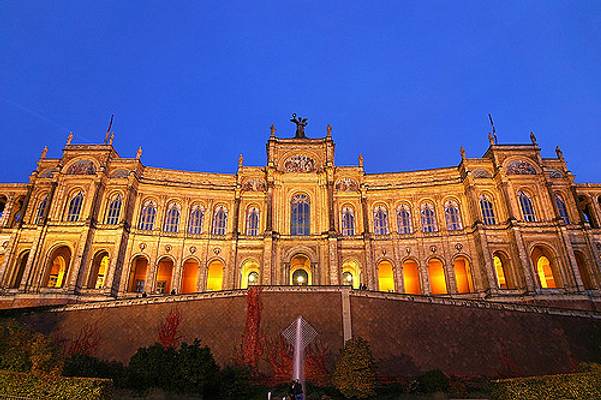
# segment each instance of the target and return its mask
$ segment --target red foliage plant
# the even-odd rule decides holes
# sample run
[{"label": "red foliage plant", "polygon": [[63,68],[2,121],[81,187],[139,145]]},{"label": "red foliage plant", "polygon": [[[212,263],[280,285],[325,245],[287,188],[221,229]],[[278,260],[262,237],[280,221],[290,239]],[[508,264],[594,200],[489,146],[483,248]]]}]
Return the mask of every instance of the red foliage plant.
[{"label": "red foliage plant", "polygon": [[158,334],[159,342],[164,348],[175,347],[179,344],[179,342],[182,338],[182,336],[178,336],[178,329],[180,324],[182,320],[182,315],[177,306],[175,309],[171,309],[169,313],[165,318],[163,322],[159,325]]},{"label": "red foliage plant", "polygon": [[71,341],[69,345],[66,348],[66,353],[68,356],[76,354],[93,355],[97,348],[101,340],[99,331],[96,321],[95,323],[83,325],[77,337]]},{"label": "red foliage plant", "polygon": [[247,311],[245,329],[242,344],[243,365],[244,364],[256,369],[257,364],[257,360],[262,354],[262,350],[260,340],[261,304],[260,299],[261,288],[257,287],[253,287],[248,290],[247,299]]}]

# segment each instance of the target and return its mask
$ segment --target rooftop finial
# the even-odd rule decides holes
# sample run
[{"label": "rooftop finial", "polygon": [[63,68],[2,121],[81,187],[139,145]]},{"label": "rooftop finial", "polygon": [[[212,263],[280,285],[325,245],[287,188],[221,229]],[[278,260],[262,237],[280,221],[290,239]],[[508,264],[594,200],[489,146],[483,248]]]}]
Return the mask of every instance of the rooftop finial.
[{"label": "rooftop finial", "polygon": [[111,132],[112,124],[113,124],[114,114],[112,114],[110,119],[108,127],[105,134],[104,144],[108,144],[109,140],[109,136]]},{"label": "rooftop finial", "polygon": [[275,126],[276,125],[272,123],[271,127],[270,128],[270,137],[275,137],[276,131],[277,131]]},{"label": "rooftop finial", "polygon": [[73,133],[74,132],[70,131],[67,138],[66,145],[70,145],[72,143],[73,137]]},{"label": "rooftop finial", "polygon": [[112,145],[115,137],[115,133],[113,132],[111,132],[111,133],[108,144],[111,145]]},{"label": "rooftop finial", "polygon": [[497,144],[498,142],[496,130],[493,118],[491,113],[488,113],[488,116],[491,127],[491,132],[489,132],[489,141],[491,145]]},{"label": "rooftop finial", "polygon": [[362,153],[360,153],[358,157],[358,161],[359,167],[363,167],[364,165],[364,159]]},{"label": "rooftop finial", "polygon": [[326,130],[327,132],[327,137],[331,137],[332,135],[332,128],[331,124],[327,124]]},{"label": "rooftop finial", "polygon": [[139,146],[138,150],[137,148],[136,156],[136,160],[140,160],[140,159],[142,155],[142,146]]},{"label": "rooftop finial", "polygon": [[530,139],[533,145],[537,145],[537,140],[535,135],[533,131],[530,131]]},{"label": "rooftop finial", "polygon": [[562,151],[559,145],[557,145],[555,149],[555,151],[559,160],[564,161],[564,156]]},{"label": "rooftop finial", "polygon": [[243,166],[243,159],[244,161],[243,155],[241,152],[239,155],[238,162],[238,166],[239,168]]},{"label": "rooftop finial", "polygon": [[40,157],[40,159],[45,159],[48,151],[48,147],[46,146],[45,146],[42,151]]},{"label": "rooftop finial", "polygon": [[297,113],[293,113],[290,120],[292,123],[296,124],[296,127],[295,138],[305,138],[305,134],[304,129],[308,122],[307,118],[297,117]]},{"label": "rooftop finial", "polygon": [[460,148],[460,153],[462,160],[465,160],[466,158],[466,152],[464,147],[462,145]]}]

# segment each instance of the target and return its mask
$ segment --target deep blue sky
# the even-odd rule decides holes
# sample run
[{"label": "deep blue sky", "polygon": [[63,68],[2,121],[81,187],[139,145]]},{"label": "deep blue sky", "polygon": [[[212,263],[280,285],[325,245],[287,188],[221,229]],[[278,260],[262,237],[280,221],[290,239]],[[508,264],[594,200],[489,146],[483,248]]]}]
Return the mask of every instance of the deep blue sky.
[{"label": "deep blue sky", "polygon": [[367,172],[412,170],[457,165],[459,158],[458,148],[463,143],[469,156],[481,156],[487,147],[488,111],[493,113],[501,143],[529,142],[528,131],[535,130],[545,156],[554,156],[554,146],[560,144],[578,181],[601,182],[601,140],[601,1],[375,1],[89,1],[3,1],[0,10],[0,182],[26,181],[44,144],[50,147],[49,157],[58,157],[69,129],[75,131],[75,143],[101,142],[111,113],[115,113],[116,147],[121,156],[133,156],[139,144],[144,147],[143,163],[153,166],[200,171],[235,172],[238,154],[244,153],[247,165],[264,165],[269,126],[274,121],[280,136],[292,136],[295,128],[288,120],[292,111],[309,118],[307,133],[310,137],[324,136],[326,123],[333,124],[338,165],[356,164],[358,152],[364,153]]}]

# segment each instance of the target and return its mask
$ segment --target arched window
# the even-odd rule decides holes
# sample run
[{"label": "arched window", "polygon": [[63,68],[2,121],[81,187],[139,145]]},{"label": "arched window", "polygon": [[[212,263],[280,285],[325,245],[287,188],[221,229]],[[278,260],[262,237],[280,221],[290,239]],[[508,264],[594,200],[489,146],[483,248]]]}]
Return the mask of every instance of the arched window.
[{"label": "arched window", "polygon": [[355,222],[354,211],[352,207],[346,206],[342,208],[342,236],[355,236]]},{"label": "arched window", "polygon": [[122,198],[120,194],[115,195],[109,203],[106,219],[106,224],[110,225],[114,225],[118,224],[119,220],[120,212],[122,204]]},{"label": "arched window", "polygon": [[581,195],[582,196],[578,196],[578,206],[581,212],[584,219],[584,222],[589,224],[593,228],[597,228],[598,226],[597,222],[594,216],[593,205],[589,198]]},{"label": "arched window", "polygon": [[188,233],[194,235],[202,233],[202,228],[204,220],[205,210],[202,206],[196,205],[192,207],[190,213],[189,222]]},{"label": "arched window", "polygon": [[387,208],[383,206],[377,206],[374,210],[374,233],[377,235],[385,235],[389,234],[388,217]]},{"label": "arched window", "polygon": [[12,224],[17,224],[21,222],[23,217],[24,209],[24,197],[20,197],[14,204],[13,211],[12,216],[13,214],[13,218]]},{"label": "arched window", "polygon": [[257,236],[259,233],[259,224],[260,220],[259,209],[253,206],[248,208],[247,212],[246,221],[246,235],[251,236]]},{"label": "arched window", "polygon": [[305,194],[296,194],[291,201],[291,235],[296,236],[305,236],[310,234],[310,206],[309,197]]},{"label": "arched window", "polygon": [[180,205],[176,203],[171,203],[168,207],[165,219],[164,227],[163,228],[164,232],[177,233],[178,231],[180,216]]},{"label": "arched window", "polygon": [[492,201],[485,195],[480,196],[480,203],[481,211],[483,219],[483,223],[486,225],[492,225],[496,224],[496,221]]},{"label": "arched window", "polygon": [[397,229],[399,234],[412,234],[412,228],[411,213],[410,209],[408,205],[400,205],[397,210]]},{"label": "arched window", "polygon": [[531,198],[523,191],[519,191],[518,196],[521,208],[524,221],[531,222],[535,222],[536,220],[534,209]]},{"label": "arched window", "polygon": [[555,200],[559,215],[559,216],[563,221],[566,224],[570,224],[570,220],[566,204],[561,195],[560,195],[556,193],[555,196]]},{"label": "arched window", "polygon": [[79,220],[83,202],[83,192],[79,192],[70,200],[67,215],[67,222],[75,222]]},{"label": "arched window", "polygon": [[156,205],[151,201],[146,201],[143,206],[140,216],[139,229],[144,230],[153,230],[156,216],[157,212]]},{"label": "arched window", "polygon": [[4,196],[0,195],[0,219],[1,219],[4,213],[7,201],[7,198]]},{"label": "arched window", "polygon": [[218,206],[215,210],[213,221],[212,234],[222,236],[226,234],[227,224],[227,209],[223,206]]},{"label": "arched window", "polygon": [[447,227],[448,231],[455,231],[462,230],[463,228],[458,204],[454,201],[447,201],[445,204],[445,215]]},{"label": "arched window", "polygon": [[42,224],[44,221],[45,214],[47,205],[47,196],[44,196],[42,200],[40,202],[37,209],[34,224]]},{"label": "arched window", "polygon": [[500,255],[495,254],[493,257],[493,263],[498,286],[499,289],[505,289],[509,288],[506,270],[506,266],[502,259]]},{"label": "arched window", "polygon": [[435,214],[434,207],[431,203],[423,203],[421,206],[421,217],[422,231],[427,233],[430,232],[434,232],[438,231]]}]

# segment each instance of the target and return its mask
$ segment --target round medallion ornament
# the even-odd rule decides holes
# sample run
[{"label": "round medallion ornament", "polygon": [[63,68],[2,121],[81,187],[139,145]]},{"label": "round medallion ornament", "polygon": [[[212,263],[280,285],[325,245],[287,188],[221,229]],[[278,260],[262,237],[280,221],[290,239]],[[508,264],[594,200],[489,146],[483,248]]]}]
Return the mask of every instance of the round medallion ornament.
[{"label": "round medallion ornament", "polygon": [[220,248],[214,248],[213,251],[214,254],[216,255],[220,254],[221,251]]},{"label": "round medallion ornament", "polygon": [[461,252],[463,248],[463,245],[461,243],[457,243],[455,246],[455,247],[457,251],[457,252]]},{"label": "round medallion ornament", "polygon": [[437,249],[437,247],[433,245],[431,247],[430,245],[430,250],[432,253],[436,253]]},{"label": "round medallion ornament", "polygon": [[4,248],[7,248],[8,246],[8,241],[4,241],[2,244],[3,249]]},{"label": "round medallion ornament", "polygon": [[172,249],[172,246],[168,244],[166,246],[165,244],[165,249],[168,254]]},{"label": "round medallion ornament", "polygon": [[191,246],[189,250],[191,254],[194,254],[196,252],[197,248],[195,246]]},{"label": "round medallion ornament", "polygon": [[411,254],[411,249],[410,247],[406,247],[405,252],[406,250],[407,255]]},{"label": "round medallion ornament", "polygon": [[143,250],[147,247],[145,243],[140,243],[139,246],[140,250],[145,251]]}]

